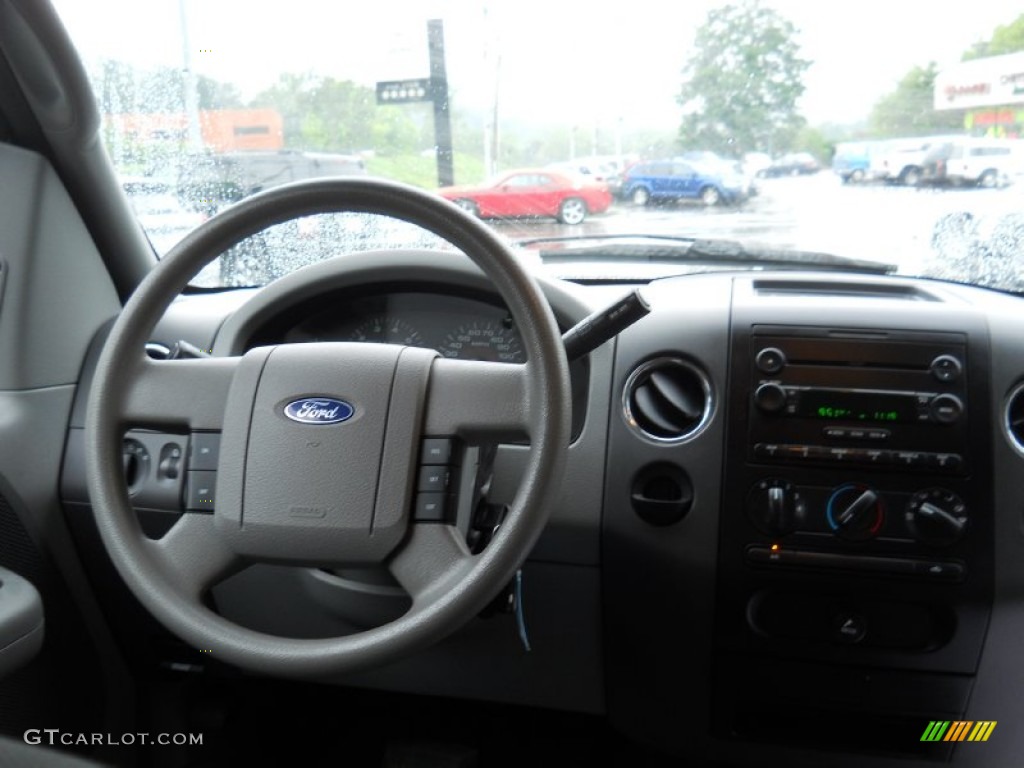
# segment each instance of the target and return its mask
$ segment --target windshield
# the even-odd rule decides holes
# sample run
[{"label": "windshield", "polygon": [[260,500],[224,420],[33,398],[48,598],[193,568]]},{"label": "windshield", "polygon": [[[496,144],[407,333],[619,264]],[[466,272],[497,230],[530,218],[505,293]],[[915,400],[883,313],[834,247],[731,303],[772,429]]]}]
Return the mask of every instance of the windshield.
[{"label": "windshield", "polygon": [[[188,0],[57,0],[56,5],[86,64],[103,119],[103,139],[158,256],[215,213],[256,192],[301,179],[341,175],[384,177],[429,189],[485,221],[510,241],[619,235],[726,239],[892,264],[902,274],[931,276],[1024,291],[1024,16],[1003,0],[841,4],[777,0],[715,2],[548,3],[520,0],[355,3],[297,0],[271,10],[261,4]],[[196,283],[209,286],[259,285],[306,264],[341,253],[384,247],[447,247],[435,237],[406,224],[354,213],[291,222],[248,240],[203,271]],[[663,271],[689,272],[695,265],[664,259]],[[550,267],[566,277],[577,274],[569,257]]]}]

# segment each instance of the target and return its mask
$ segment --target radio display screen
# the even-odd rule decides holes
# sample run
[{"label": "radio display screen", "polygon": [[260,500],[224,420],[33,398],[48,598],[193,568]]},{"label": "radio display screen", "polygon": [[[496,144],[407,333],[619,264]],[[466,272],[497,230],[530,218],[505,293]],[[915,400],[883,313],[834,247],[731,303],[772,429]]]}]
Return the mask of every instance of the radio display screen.
[{"label": "radio display screen", "polygon": [[906,423],[918,421],[919,413],[916,398],[912,395],[879,393],[819,390],[812,390],[801,393],[799,400],[798,412],[800,416],[821,419],[855,421],[866,423]]}]

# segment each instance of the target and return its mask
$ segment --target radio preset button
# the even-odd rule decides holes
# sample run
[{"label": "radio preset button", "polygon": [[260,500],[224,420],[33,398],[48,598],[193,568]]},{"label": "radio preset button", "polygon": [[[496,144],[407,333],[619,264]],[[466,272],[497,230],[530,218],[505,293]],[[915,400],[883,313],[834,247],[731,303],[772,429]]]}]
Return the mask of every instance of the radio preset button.
[{"label": "radio preset button", "polygon": [[892,464],[893,458],[893,452],[886,450],[872,450],[864,450],[864,459],[865,463],[881,466],[887,466]]}]

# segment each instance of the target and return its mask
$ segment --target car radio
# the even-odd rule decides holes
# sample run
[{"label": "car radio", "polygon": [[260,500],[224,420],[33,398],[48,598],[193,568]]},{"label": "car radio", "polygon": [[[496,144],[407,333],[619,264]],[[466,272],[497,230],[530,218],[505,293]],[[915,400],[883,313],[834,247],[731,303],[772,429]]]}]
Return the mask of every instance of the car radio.
[{"label": "car radio", "polygon": [[967,410],[966,338],[958,334],[900,334],[882,341],[775,333],[769,328],[753,334],[749,366],[751,406],[749,410],[748,458],[755,462],[848,465],[916,471],[961,474],[968,470],[965,446],[968,427]]}]

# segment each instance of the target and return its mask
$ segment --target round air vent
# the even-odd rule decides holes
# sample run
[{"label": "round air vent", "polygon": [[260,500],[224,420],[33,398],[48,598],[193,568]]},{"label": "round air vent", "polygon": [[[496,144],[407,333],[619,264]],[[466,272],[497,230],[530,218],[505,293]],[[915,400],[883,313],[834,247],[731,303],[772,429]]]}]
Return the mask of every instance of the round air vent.
[{"label": "round air vent", "polygon": [[1004,427],[1013,447],[1020,453],[1024,454],[1024,384],[1019,384],[1013,391],[1007,401],[1005,412]]},{"label": "round air vent", "polygon": [[638,367],[629,377],[624,388],[623,401],[625,417],[628,424],[646,437],[663,442],[677,442],[692,438],[706,426],[712,412],[712,394],[709,380],[697,367],[681,359],[664,357],[651,360]]}]

